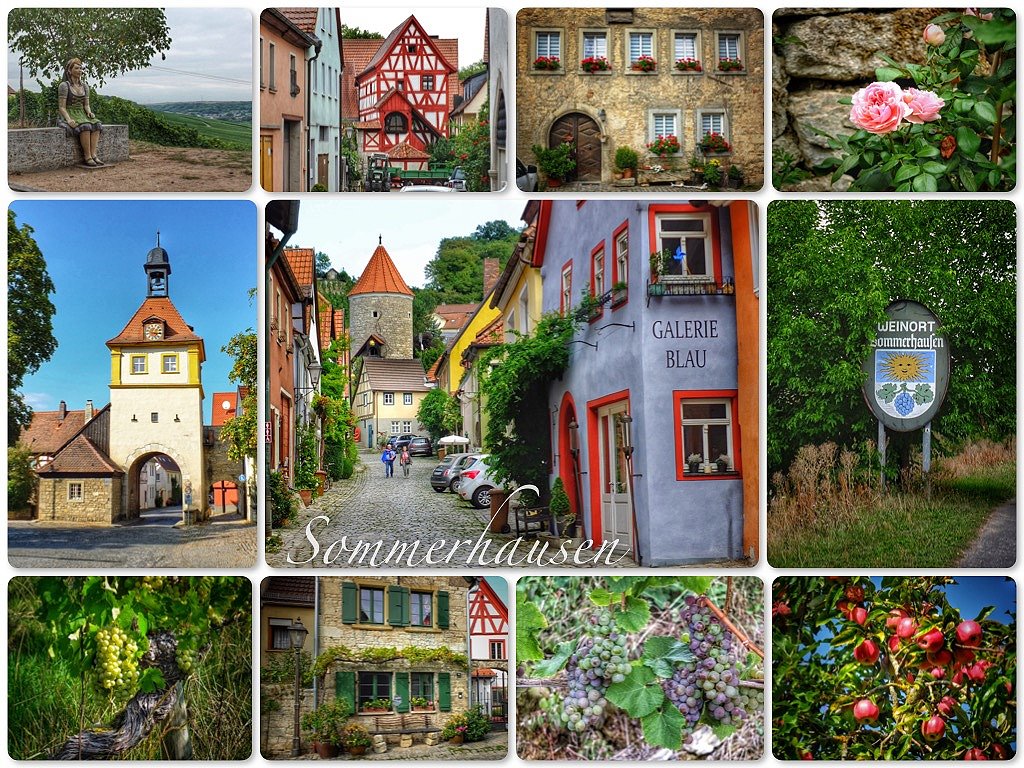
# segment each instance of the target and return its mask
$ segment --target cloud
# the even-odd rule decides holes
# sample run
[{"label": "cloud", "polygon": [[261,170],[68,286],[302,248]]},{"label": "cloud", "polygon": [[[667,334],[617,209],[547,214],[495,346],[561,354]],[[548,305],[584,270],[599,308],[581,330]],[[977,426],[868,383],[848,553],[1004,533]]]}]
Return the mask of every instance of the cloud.
[{"label": "cloud", "polygon": [[40,392],[24,392],[23,397],[26,404],[34,410],[50,410],[55,409],[55,404],[52,397],[49,394]]}]

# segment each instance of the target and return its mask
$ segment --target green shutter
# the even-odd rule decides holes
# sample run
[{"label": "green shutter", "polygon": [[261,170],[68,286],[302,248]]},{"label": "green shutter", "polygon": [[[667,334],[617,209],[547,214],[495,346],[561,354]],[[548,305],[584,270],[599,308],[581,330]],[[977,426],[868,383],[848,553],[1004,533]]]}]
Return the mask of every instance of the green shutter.
[{"label": "green shutter", "polygon": [[450,673],[446,672],[438,672],[438,702],[440,711],[451,711],[451,686]]},{"label": "green shutter", "polygon": [[356,584],[352,582],[342,582],[342,622],[346,624],[357,623],[359,615],[358,592],[358,588]]},{"label": "green shutter", "polygon": [[349,672],[337,671],[335,677],[335,691],[336,699],[347,701],[351,708],[351,712],[356,712],[355,699],[355,672]]},{"label": "green shutter", "polygon": [[403,626],[402,598],[402,587],[390,586],[387,588],[388,604],[388,623],[393,626]]},{"label": "green shutter", "polygon": [[403,588],[401,590],[402,616],[402,626],[409,626],[411,623],[411,593],[409,588]]},{"label": "green shutter", "polygon": [[445,629],[449,628],[449,593],[444,591],[439,591],[437,594],[438,611],[437,622],[438,627]]},{"label": "green shutter", "polygon": [[401,703],[397,704],[395,708],[397,712],[402,713],[410,712],[410,678],[408,672],[395,672],[395,697],[401,698]]}]

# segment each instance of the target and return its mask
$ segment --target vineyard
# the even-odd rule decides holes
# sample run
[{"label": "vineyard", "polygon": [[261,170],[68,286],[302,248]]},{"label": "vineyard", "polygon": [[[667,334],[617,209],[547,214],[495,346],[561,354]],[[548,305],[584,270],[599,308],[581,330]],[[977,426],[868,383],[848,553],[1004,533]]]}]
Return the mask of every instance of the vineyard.
[{"label": "vineyard", "polygon": [[246,578],[228,577],[19,577],[9,581],[8,710],[8,751],[13,759],[179,759],[234,760],[247,758],[251,751],[251,586]]},{"label": "vineyard", "polygon": [[763,752],[763,585],[757,577],[527,577],[517,583],[517,706],[519,755],[525,759],[565,760],[758,759]]}]

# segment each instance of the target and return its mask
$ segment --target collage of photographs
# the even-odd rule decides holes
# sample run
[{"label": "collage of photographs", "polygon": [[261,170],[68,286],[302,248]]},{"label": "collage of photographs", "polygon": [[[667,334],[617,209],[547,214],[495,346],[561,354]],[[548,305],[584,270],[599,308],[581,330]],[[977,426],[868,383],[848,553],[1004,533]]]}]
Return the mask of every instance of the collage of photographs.
[{"label": "collage of photographs", "polygon": [[7,365],[6,708],[8,760],[202,761],[260,765],[275,761],[681,761],[1014,760],[1017,752],[1017,458],[1019,340],[1016,7],[712,5],[487,7],[460,0],[454,5],[320,7],[10,7],[7,22]]}]

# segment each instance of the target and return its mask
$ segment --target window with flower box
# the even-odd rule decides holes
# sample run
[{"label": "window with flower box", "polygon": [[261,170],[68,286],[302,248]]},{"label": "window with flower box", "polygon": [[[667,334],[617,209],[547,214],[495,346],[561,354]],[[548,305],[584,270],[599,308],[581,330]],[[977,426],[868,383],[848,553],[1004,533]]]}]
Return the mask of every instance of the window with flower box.
[{"label": "window with flower box", "polygon": [[657,70],[656,43],[656,38],[654,30],[636,30],[627,32],[628,71],[637,72],[652,72]]},{"label": "window with flower box", "polygon": [[[718,154],[731,151],[732,147],[729,135],[729,126],[726,111],[717,109],[699,109],[696,116],[698,145],[704,154]],[[710,138],[713,134],[720,138],[716,139]]]},{"label": "window with flower box", "polygon": [[[648,111],[647,130],[648,136],[647,147],[650,154],[675,155],[682,151],[682,143],[680,139],[680,129],[682,113],[680,109],[653,109]],[[672,141],[667,137],[674,137],[679,146],[675,151],[668,150],[658,153],[659,146],[668,146]],[[660,136],[662,141],[658,141]]]},{"label": "window with flower box", "polygon": [[716,31],[716,62],[718,72],[726,74],[745,74],[746,70],[744,35],[741,31]]},{"label": "window with flower box", "polygon": [[614,292],[612,300],[613,308],[625,303],[628,297],[629,261],[629,235],[628,221],[622,223],[613,234],[614,257],[612,263],[612,289],[616,286],[624,286]]},{"label": "window with flower box", "polygon": [[667,282],[676,281],[698,280],[705,281],[714,279],[712,251],[712,230],[710,213],[688,213],[686,214],[664,214],[656,216],[656,241],[660,252],[665,256],[660,271],[661,279]]},{"label": "window with flower box", "polygon": [[580,59],[579,66],[581,71],[591,73],[610,72],[608,37],[608,30],[584,30],[579,32]]},{"label": "window with flower box", "polygon": [[[434,694],[433,674],[425,672],[410,672],[410,696],[421,699],[433,704],[435,699]],[[422,707],[422,704],[416,705],[412,706]]]},{"label": "window with flower box", "polygon": [[701,59],[701,53],[700,32],[694,31],[678,30],[673,32],[673,61],[675,71],[684,74],[700,74],[703,70],[703,63]]},{"label": "window with flower box", "polygon": [[735,418],[736,390],[710,391],[674,391],[674,414],[676,438],[677,479],[707,479],[726,476],[735,477],[741,466],[735,451],[739,444],[737,423]]},{"label": "window with flower box", "polygon": [[391,692],[391,672],[358,672],[358,705],[361,710],[371,704],[388,702],[390,710]]},{"label": "window with flower box", "polygon": [[563,53],[562,48],[562,31],[558,29],[535,29],[533,35],[533,51],[531,71],[551,73],[564,71],[562,64]]}]

